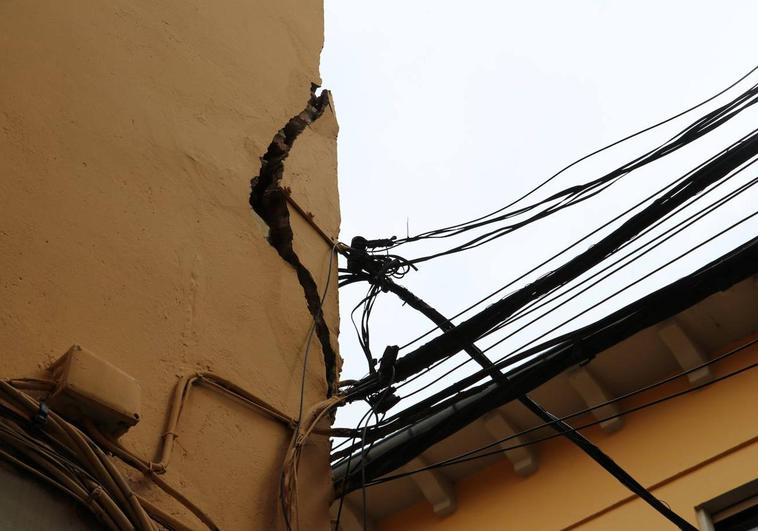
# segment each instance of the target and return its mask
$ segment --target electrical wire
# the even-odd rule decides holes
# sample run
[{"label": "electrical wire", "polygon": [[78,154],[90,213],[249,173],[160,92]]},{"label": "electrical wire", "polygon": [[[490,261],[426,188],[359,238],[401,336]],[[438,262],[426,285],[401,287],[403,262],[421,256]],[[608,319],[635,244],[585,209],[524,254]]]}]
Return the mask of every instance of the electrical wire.
[{"label": "electrical wire", "polygon": [[330,251],[328,265],[327,276],[321,298],[319,300],[319,305],[316,311],[313,315],[312,323],[307,337],[302,369],[301,376],[299,399],[298,416],[298,423],[302,420],[304,404],[304,394],[307,365],[311,343],[317,324],[317,316],[322,314],[325,301],[328,294],[328,289],[330,285],[332,273],[334,256],[337,248],[339,244],[335,242]]},{"label": "electrical wire", "polygon": [[[742,218],[721,231],[698,244],[658,267],[643,277],[627,285],[612,293],[600,301],[587,308],[582,314],[596,308],[617,295],[638,284],[643,280],[685,257],[721,236],[758,215],[758,210]],[[572,317],[546,333],[550,333],[576,319],[578,317]],[[504,341],[503,338],[496,343],[486,348],[485,352],[495,347]],[[500,359],[505,360],[507,356]]]},{"label": "electrical wire", "polygon": [[[521,346],[513,353],[505,355],[494,361],[495,368],[502,369],[524,360],[523,354],[529,352],[526,347],[544,338],[551,333],[582,316],[621,293],[634,286],[658,272],[685,257],[738,226],[758,215],[758,210],[742,218],[728,227],[675,257],[667,262],[609,295],[605,298],[557,325]],[[487,375],[485,371],[480,370],[465,379],[470,383],[473,378],[481,379]],[[486,353],[501,343],[506,339],[502,339],[482,351]],[[434,384],[450,374],[449,372],[435,379]]]},{"label": "electrical wire", "polygon": [[[740,169],[733,172],[728,176],[698,196],[692,198],[692,200],[673,211],[663,218],[618,248],[613,251],[609,256],[615,254],[650,231],[669,219],[698,200],[710,193],[719,186],[732,178],[755,162],[755,160],[744,165]],[[398,384],[398,389],[408,384],[434,369],[438,365],[446,360],[441,360],[425,370],[420,372],[399,385]],[[471,361],[470,358],[468,358],[445,374],[447,375],[463,366]],[[636,208],[659,193],[660,191],[646,198],[646,199],[636,204],[633,208]],[[516,314],[516,316],[512,317],[505,321],[505,323],[509,323],[516,319],[520,315],[525,314],[522,310],[522,314]],[[609,266],[607,267],[596,274],[596,275],[606,270]],[[540,299],[536,299],[529,304],[533,304]],[[550,294],[550,291],[542,296],[544,297]],[[678,180],[677,182],[681,182],[684,177]],[[564,288],[567,286],[565,285],[559,287]],[[594,282],[591,287],[597,284]],[[492,332],[497,331],[496,327]],[[485,336],[480,336],[477,340],[481,338]],[[677,183],[673,183],[670,187]],[[508,283],[512,284],[516,281]],[[499,327],[503,327],[502,323]],[[729,198],[732,199],[734,195]],[[745,190],[743,189],[739,193]],[[665,190],[667,187],[662,190]]]},{"label": "electrical wire", "polygon": [[[401,381],[426,368],[429,364],[460,351],[464,345],[489,331],[534,299],[565,283],[569,282],[606,259],[609,254],[639,233],[694,196],[699,195],[712,184],[722,179],[749,160],[755,157],[758,149],[758,131],[753,131],[745,138],[691,172],[688,179],[657,199],[650,205],[628,220],[598,242],[559,267],[520,289],[436,338],[397,360],[397,378]],[[373,376],[353,387],[358,397],[362,393],[372,392],[379,383]]]},{"label": "electrical wire", "polygon": [[[347,461],[345,478],[342,484],[338,507],[334,529],[336,530],[340,529],[339,525],[341,520],[341,516],[343,508],[347,485],[346,480],[349,474],[353,455],[351,454]],[[356,427],[356,432],[360,429],[361,425],[369,416],[372,413],[373,409],[369,409],[359,421]],[[352,437],[353,443],[357,437],[357,436]]]},{"label": "electrical wire", "polygon": [[[512,365],[528,357],[535,356],[535,353],[528,349],[530,345],[542,339],[559,328],[585,314],[606,301],[695,251],[752,218],[758,215],[758,210],[733,224],[657,268],[653,271],[633,281],[592,306],[578,313],[537,337],[519,347],[515,352],[506,355],[494,361],[494,367],[499,370]],[[488,371],[480,370],[466,377],[445,389],[438,392],[412,407],[420,406],[429,415],[436,411],[430,407],[446,396],[450,396],[455,390],[460,391],[472,385],[488,375]],[[440,381],[453,371],[448,372],[436,378],[430,385]],[[390,417],[390,422],[398,418],[403,412]],[[496,344],[488,348],[485,352],[496,346]],[[442,402],[441,407],[448,403]],[[402,398],[407,399],[408,395]]]},{"label": "electrical wire", "polygon": [[[652,193],[595,229],[580,238],[516,278],[512,280],[455,314],[450,319],[455,319],[475,308],[494,296],[504,291],[577,246],[605,229],[654,198],[684,181],[688,175],[684,175],[673,182]],[[399,347],[401,351],[414,344],[440,328],[436,326],[412,340]]]},{"label": "electrical wire", "polygon": [[[754,85],[747,91],[728,103],[705,115],[663,144],[602,177],[581,185],[570,187],[528,207],[489,220],[472,223],[457,229],[439,229],[414,238],[415,240],[456,235],[489,224],[497,222],[534,209],[543,204],[560,199],[560,202],[523,221],[488,232],[454,248],[410,260],[408,264],[416,264],[433,259],[471,249],[489,242],[558,211],[591,198],[633,171],[665,156],[687,145],[720,126],[747,108],[758,102],[758,85]],[[410,240],[406,239],[393,242],[393,247]]]},{"label": "electrical wire", "polygon": [[[480,303],[496,293],[502,291],[509,286],[520,280],[546,263],[565,252],[622,217],[658,195],[679,186],[691,175],[697,170],[714,161],[718,158],[737,146],[751,135],[747,135],[733,144],[728,148],[715,155],[684,176],[647,197],[600,227],[591,232],[577,242],[565,248],[561,251],[528,272],[497,290],[487,297],[479,301]],[[432,370],[445,360],[439,360],[438,362],[431,365],[398,386],[398,388],[408,384],[412,381],[422,376],[426,373]],[[402,347],[404,348],[432,332],[433,328],[426,333]],[[455,317],[474,307],[476,303],[456,315]],[[613,249],[610,254],[614,254],[619,249]]]},{"label": "electrical wire", "polygon": [[[706,133],[722,124],[729,119],[748,106],[752,105],[756,101],[748,101],[749,97],[753,96],[758,85],[756,85],[738,98],[703,117],[672,139],[673,140],[679,138],[681,142],[689,143],[699,136]],[[669,145],[667,143],[656,149],[624,166],[635,168],[642,164],[646,159],[649,163],[651,154],[658,158],[668,154],[677,149],[676,145]],[[497,293],[501,291],[556,257],[564,253],[575,245],[573,245],[554,256],[509,284],[505,286],[469,307],[455,315],[450,319],[455,319],[463,313],[471,309]],[[711,98],[712,99],[725,92],[750,75],[755,69],[754,67],[751,71],[729,87]],[[437,329],[433,327],[431,330],[407,344],[400,348],[405,348]],[[608,176],[596,180],[592,183],[604,182],[608,180]],[[617,174],[624,171],[624,167],[614,172]],[[743,105],[742,109],[736,108],[740,105]],[[690,111],[689,110],[679,114],[680,115]],[[709,99],[702,103],[708,103]],[[587,197],[580,199],[584,201]],[[657,126],[651,126],[652,129]],[[575,189],[582,187],[573,187]],[[727,113],[731,110],[731,114]],[[580,194],[585,192],[577,192]]]},{"label": "electrical wire", "polygon": [[106,527],[116,530],[133,529],[139,531],[155,531],[156,527],[143,506],[121,474],[97,445],[82,432],[24,392],[13,387],[8,381],[2,380],[0,384],[0,408],[3,414],[0,418],[0,458],[33,476],[78,501],[87,509]]},{"label": "electrical wire", "polygon": [[[298,415],[290,444],[291,448],[294,444],[296,439],[300,434],[300,429],[303,417],[305,388],[305,382],[307,371],[307,367],[312,339],[316,329],[318,319],[322,316],[323,308],[328,292],[331,280],[335,252],[339,244],[335,242],[330,250],[326,281],[320,298],[318,308],[312,313],[312,322],[307,335],[306,344],[303,359],[300,382]],[[282,514],[287,531],[292,531],[292,524],[290,520],[290,509],[286,503],[285,467],[283,467],[280,473],[279,484],[279,497]],[[297,491],[294,494],[295,503],[297,503]],[[293,472],[297,475],[297,469]]]},{"label": "electrical wire", "polygon": [[[369,372],[370,375],[375,372],[373,355],[370,348],[370,342],[369,323],[370,315],[379,292],[379,288],[375,285],[371,285],[368,290],[366,295],[352,310],[350,316],[353,327],[356,333],[357,339],[367,361]],[[361,317],[361,326],[359,330],[355,322],[355,312],[362,306],[363,310]]]},{"label": "electrical wire", "polygon": [[[632,258],[600,278],[570,298],[558,304],[528,323],[511,332],[505,339],[509,338],[525,328],[564,306],[569,302],[597,285],[604,280],[627,266],[632,264],[647,254],[725,204],[754,185],[758,179],[756,178],[730,194],[712,203],[703,209],[696,212],[630,252],[605,266],[588,277],[573,285],[567,284],[537,299],[528,305],[524,309],[494,328],[490,333],[494,333],[505,328],[509,325],[563,297],[630,257]],[[555,294],[552,298],[548,297]]]},{"label": "electrical wire", "polygon": [[[658,247],[749,189],[758,182],[758,176],[724,197],[712,203],[700,211],[693,214],[641,246],[611,263],[575,285],[569,287],[552,298],[535,305],[515,315],[494,329],[493,333],[570,293],[584,284],[596,278],[609,269],[633,255],[638,254],[598,280],[531,321],[510,333],[505,339],[510,337],[565,305],[612,275],[643,257]],[[749,164],[755,164],[755,160]]]},{"label": "electrical wire", "polygon": [[[701,369],[708,367],[732,356],[758,343],[758,338],[751,340],[712,359],[670,376],[617,397],[602,402],[575,412],[560,418],[559,421],[566,421],[627,399],[642,393],[656,388],[693,373]],[[493,442],[470,451],[460,454],[453,459],[464,458],[478,453],[513,439],[525,436],[545,428],[552,426],[555,422],[544,422],[533,427],[503,438],[498,439]]]},{"label": "electrical wire", "polygon": [[[362,483],[365,487],[365,455],[364,450],[365,446],[366,430],[371,414],[376,415],[376,410],[391,392],[391,386],[394,379],[394,370],[390,380],[390,384],[374,405],[367,401],[370,410],[360,419],[356,428],[356,433],[360,428],[361,424],[366,420],[366,425],[362,431],[361,442],[361,454],[362,458],[361,473]],[[334,530],[338,530],[344,502],[346,483],[343,482]],[[366,491],[362,487],[363,507],[362,505],[363,515],[363,521],[364,529],[366,528],[367,516],[366,512],[367,508]],[[348,476],[352,458],[351,454],[347,462],[345,479]],[[372,441],[368,451],[370,452],[375,441]],[[355,436],[352,438],[354,445]]]},{"label": "electrical wire", "polygon": [[[366,485],[365,466],[366,462],[365,458],[366,454],[365,450],[366,431],[368,427],[368,422],[363,430],[361,441],[361,478],[362,504],[363,529],[367,529],[367,506],[368,508]],[[376,411],[391,392],[394,379],[394,368],[387,387],[387,388],[379,399],[375,404],[370,404],[370,409],[377,421],[377,425],[380,422]],[[370,442],[368,452],[371,451],[377,440]],[[383,419],[386,413],[383,413]]]},{"label": "electrical wire", "polygon": [[[494,219],[486,219],[507,209],[533,193],[572,166],[601,151],[676,118],[718,97],[754,72],[756,67],[732,85],[718,94],[688,110],[588,155],[574,162],[517,200],[496,211],[471,221],[393,242],[387,249],[424,238],[443,238],[452,236],[525,213],[551,201],[558,201],[524,221],[498,228],[451,249],[411,260],[387,260],[387,264],[402,263],[405,268],[401,274],[390,265],[384,267],[383,274],[397,278],[406,272],[413,264],[474,248],[494,240],[512,231],[560,210],[584,201],[598,194],[632,171],[642,166],[669,154],[703,136],[726,122],[748,107],[758,102],[758,84],[735,99],[702,117],[679,133],[670,140],[629,163],[600,178],[557,193],[544,200],[514,212],[507,213]],[[596,278],[621,262],[621,265],[587,287],[551,308],[546,312],[487,347],[486,352],[501,344],[510,337],[566,304],[625,267],[639,259],[743,192],[755,184],[757,178],[726,196],[718,200],[647,242],[572,287],[565,283],[546,291],[537,293],[537,297],[519,308],[515,313],[486,330],[482,326],[478,336],[472,342],[487,337],[520,319],[549,305]],[[622,292],[684,257],[755,216],[758,212],[754,212],[708,239],[663,265],[565,321],[511,353],[507,354],[496,361],[497,368],[511,366],[524,358],[521,354],[527,354],[526,347],[539,340]],[[360,332],[353,321],[360,343],[369,362],[369,369],[372,373],[374,360],[370,353],[369,338],[369,323],[370,315],[378,295],[381,290],[377,281],[369,290],[366,296],[356,307],[363,306]],[[366,420],[362,430],[361,443],[361,473],[364,501],[363,508],[365,525],[366,513],[365,472],[367,452],[365,450],[367,432],[372,414],[376,419],[374,428],[385,422],[384,414],[381,420],[375,410],[376,405],[370,407],[369,411],[359,422],[357,428]],[[695,196],[674,211],[669,210],[669,214],[621,245],[611,251],[604,259],[620,250],[694,203],[700,196]],[[511,285],[575,246],[578,241],[508,285]],[[398,386],[399,388],[432,369],[447,358],[443,358]],[[692,170],[680,180],[666,187],[676,191],[685,189],[678,185],[696,172]],[[590,237],[646,201],[644,200],[584,238]],[[506,286],[457,314],[454,319],[462,314],[508,287]],[[352,281],[351,275],[339,276],[340,286]],[[435,328],[401,348],[405,348],[434,331]],[[461,366],[459,365],[431,383],[436,382]],[[348,392],[355,396],[360,394],[360,387]],[[709,189],[707,193],[721,185],[726,180],[722,180]],[[478,380],[471,381],[470,376],[464,379],[470,386]],[[392,384],[388,384],[382,399],[392,388]],[[348,471],[345,475],[345,481],[348,477],[351,454],[348,460]],[[372,439],[368,454],[377,439]],[[703,168],[708,162],[707,160],[696,169]],[[351,446],[355,446],[355,436],[353,436]],[[741,171],[754,162],[754,160],[737,172]],[[572,429],[574,432],[587,426]],[[401,399],[407,399],[409,395],[405,395]],[[342,498],[340,504],[340,512],[342,507]],[[576,280],[576,276],[568,281]],[[697,186],[691,187],[697,191]],[[456,386],[450,386],[446,391]],[[687,197],[683,192],[682,197]],[[720,380],[715,380],[708,385]],[[372,482],[367,485],[377,484]]]},{"label": "electrical wire", "polygon": [[[683,181],[687,176],[682,176],[671,184],[667,185],[645,198],[626,210],[550,257],[521,275],[514,279],[452,316],[450,320],[456,319],[497,294],[502,292],[562,255],[601,231],[666,190]],[[397,389],[409,384],[446,361],[447,360],[443,359],[428,367],[426,371],[422,371],[398,385]],[[437,325],[405,344],[399,347],[401,351],[414,344],[440,328]]]},{"label": "electrical wire", "polygon": [[[550,426],[559,420],[564,421],[590,412],[601,407],[623,400],[664,384],[703,367],[708,366],[755,344],[757,340],[753,341],[715,359],[663,380],[626,394],[622,396],[582,410],[560,418],[555,421],[543,423],[535,427],[501,439],[495,442],[448,459],[399,474],[388,476],[369,482],[366,486],[372,486],[415,474],[421,472],[462,463],[502,453],[502,452],[530,446],[548,440],[560,437],[560,433],[553,434],[524,443],[507,447],[492,452],[478,453],[483,450],[543,428]],[[758,362],[754,362],[745,366],[703,383],[649,402],[592,421],[573,428],[575,432],[618,417],[624,416],[693,392],[738,375],[758,366]]]},{"label": "electrical wire", "polygon": [[[758,70],[758,66],[755,66],[724,89],[704,100],[676,114],[595,150],[573,161],[521,196],[501,208],[474,219],[437,230],[448,230],[458,228],[484,220],[508,209],[534,194],[569,169],[596,155],[677,119],[709,103],[727,92],[749,77],[753,73]],[[429,231],[403,240],[397,240],[391,247],[397,247],[408,241],[413,241],[435,231]]]}]

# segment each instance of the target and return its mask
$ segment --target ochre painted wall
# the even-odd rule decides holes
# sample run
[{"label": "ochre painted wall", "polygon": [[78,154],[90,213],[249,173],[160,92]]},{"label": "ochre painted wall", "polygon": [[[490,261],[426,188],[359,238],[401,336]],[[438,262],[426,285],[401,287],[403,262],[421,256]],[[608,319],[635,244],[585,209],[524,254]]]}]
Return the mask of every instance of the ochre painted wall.
[{"label": "ochre painted wall", "polygon": [[[681,515],[696,525],[695,506],[754,479],[758,473],[758,371],[752,370],[700,390],[627,416],[622,430],[609,435],[595,429],[588,429],[584,433],[644,485]],[[573,529],[606,531],[669,530],[672,525],[638,499],[630,498],[630,493],[584,454],[563,440],[555,439],[536,446],[541,468],[526,479],[516,476],[505,459],[456,484],[459,509],[449,517],[437,518],[427,503],[418,503],[380,522],[380,531],[543,530]],[[754,346],[715,365],[714,374],[720,376],[758,360],[758,346]],[[622,410],[686,388],[687,383],[678,381],[624,401],[621,405]],[[578,418],[571,423],[579,424],[593,420]]]},{"label": "ochre painted wall", "polygon": [[[258,174],[262,157],[277,131],[307,106],[311,82],[319,83],[319,57],[323,41],[322,0],[237,0],[101,1],[8,0],[0,3],[0,360],[0,377],[45,376],[44,367],[77,342],[137,378],[143,390],[142,421],[122,439],[127,447],[150,460],[155,457],[171,393],[178,377],[203,368],[231,379],[293,416],[297,416],[302,358],[311,318],[297,274],[267,241],[268,227],[249,207],[250,179]],[[192,394],[179,427],[179,440],[165,479],[213,516],[224,530],[274,529],[279,526],[277,484],[290,430],[201,387]],[[336,179],[336,122],[330,106],[314,125],[300,135],[285,165],[284,181],[327,233],[336,237],[339,225]],[[306,450],[300,482],[300,519],[311,529],[327,529],[330,489],[327,439],[316,436]],[[327,275],[330,247],[293,211],[294,247],[322,290]],[[327,369],[319,341],[312,341],[305,388],[305,407],[327,397]],[[126,470],[135,489],[194,527],[203,528],[192,516],[134,472]],[[338,330],[335,277],[324,310],[335,350]]]}]

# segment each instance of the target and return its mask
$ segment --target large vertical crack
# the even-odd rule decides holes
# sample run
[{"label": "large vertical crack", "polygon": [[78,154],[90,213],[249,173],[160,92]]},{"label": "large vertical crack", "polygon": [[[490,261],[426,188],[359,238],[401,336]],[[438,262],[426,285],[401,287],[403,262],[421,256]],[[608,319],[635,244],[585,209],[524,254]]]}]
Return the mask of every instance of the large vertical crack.
[{"label": "large vertical crack", "polygon": [[320,95],[316,95],[317,86],[312,84],[310,98],[304,110],[290,119],[275,135],[261,161],[260,174],[251,180],[250,206],[262,218],[269,228],[268,240],[282,258],[294,268],[304,293],[308,309],[315,323],[315,333],[321,345],[326,369],[326,379],[328,386],[328,397],[336,391],[338,375],[337,355],[331,343],[330,332],[323,315],[318,287],[310,271],[303,265],[293,247],[293,235],[287,203],[287,194],[281,186],[281,182],[284,172],[284,161],[288,156],[298,136],[311,124],[321,116],[329,103],[329,91],[323,91]]}]

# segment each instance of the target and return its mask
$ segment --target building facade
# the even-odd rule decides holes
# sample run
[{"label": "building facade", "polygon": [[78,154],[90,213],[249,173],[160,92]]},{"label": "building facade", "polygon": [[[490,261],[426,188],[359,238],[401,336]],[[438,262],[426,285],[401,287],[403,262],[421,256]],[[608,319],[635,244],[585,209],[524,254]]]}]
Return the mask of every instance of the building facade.
[{"label": "building facade", "polygon": [[[323,34],[322,0],[263,2],[191,2],[6,2],[0,5],[0,295],[0,378],[52,378],[49,368],[75,343],[135,381],[141,391],[140,421],[118,440],[120,445],[146,461],[159,461],[162,440],[174,439],[172,458],[160,478],[206,513],[220,530],[281,529],[280,476],[293,429],[285,419],[295,419],[334,392],[338,372],[336,268],[331,239],[337,237],[339,221],[336,175],[336,121],[330,96],[317,90]],[[0,466],[0,529],[84,529],[89,497],[80,504],[47,488],[6,460]],[[328,529],[332,494],[328,468],[328,438],[318,432],[308,439],[299,462],[299,517],[311,529]],[[220,376],[282,414],[278,421],[209,385],[196,385],[184,405],[175,433],[167,433],[167,418],[178,381],[201,372]],[[210,528],[137,469],[111,458],[134,494],[189,529]]]}]

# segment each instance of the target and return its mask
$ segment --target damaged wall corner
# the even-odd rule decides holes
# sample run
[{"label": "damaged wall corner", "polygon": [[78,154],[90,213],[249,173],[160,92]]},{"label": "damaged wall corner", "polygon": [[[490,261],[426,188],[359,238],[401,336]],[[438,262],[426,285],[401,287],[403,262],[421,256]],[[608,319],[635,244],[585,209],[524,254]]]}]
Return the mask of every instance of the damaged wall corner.
[{"label": "damaged wall corner", "polygon": [[[317,96],[317,86],[312,83],[310,98],[302,111],[293,117],[277,131],[261,160],[260,173],[251,180],[250,204],[254,212],[262,218],[269,228],[267,239],[284,261],[293,268],[302,287],[306,305],[313,318],[316,336],[321,350],[327,384],[327,393],[330,397],[337,389],[339,362],[332,331],[325,318],[325,312],[329,310],[331,318],[338,322],[336,290],[324,292],[329,285],[336,286],[337,268],[334,246],[339,229],[339,216],[336,179],[329,179],[329,175],[336,175],[336,120],[333,112],[330,93],[325,89]],[[320,212],[319,218],[310,210],[303,212],[292,207],[288,200],[292,194],[299,199],[299,203]],[[324,241],[323,234],[334,234],[331,246]],[[318,127],[325,113],[330,123],[325,127]],[[316,160],[326,160],[318,175]],[[289,157],[293,153],[307,152],[309,156]],[[294,161],[296,170],[289,170],[289,161]],[[296,239],[294,229],[297,225],[299,234]],[[304,144],[300,150],[295,147]]]},{"label": "damaged wall corner", "polygon": [[[77,342],[136,379],[142,390],[141,421],[121,437],[124,445],[147,460],[155,458],[166,420],[166,408],[179,377],[203,370],[232,379],[291,417],[297,417],[304,343],[316,313],[317,326],[303,392],[306,409],[325,398],[337,381],[337,284],[331,279],[323,312],[318,311],[318,294],[324,289],[330,249],[326,242],[313,239],[311,226],[281,200],[283,183],[326,232],[336,238],[339,227],[336,166],[336,124],[328,93],[313,94],[324,36],[322,0],[283,0],[275,4],[189,1],[178,3],[109,5],[86,0],[79,10],[51,1],[0,7],[1,61],[4,66],[0,98],[0,227],[0,295],[4,302],[0,343],[14,347],[0,353],[0,377],[46,377],[44,368]],[[228,530],[267,530],[284,528],[278,509],[278,484],[283,454],[292,436],[288,428],[201,387],[192,392],[178,428],[181,451],[176,451],[165,478]],[[328,438],[316,435],[303,453],[301,484],[311,495],[300,497],[300,516],[313,530],[329,529],[330,478]],[[274,132],[297,139],[272,188],[263,185],[256,215],[249,204],[251,176],[261,175],[260,152],[270,148]],[[194,530],[204,527],[191,513],[150,485],[138,472],[122,467],[135,491]],[[288,121],[302,113],[310,97],[310,126]]]}]

